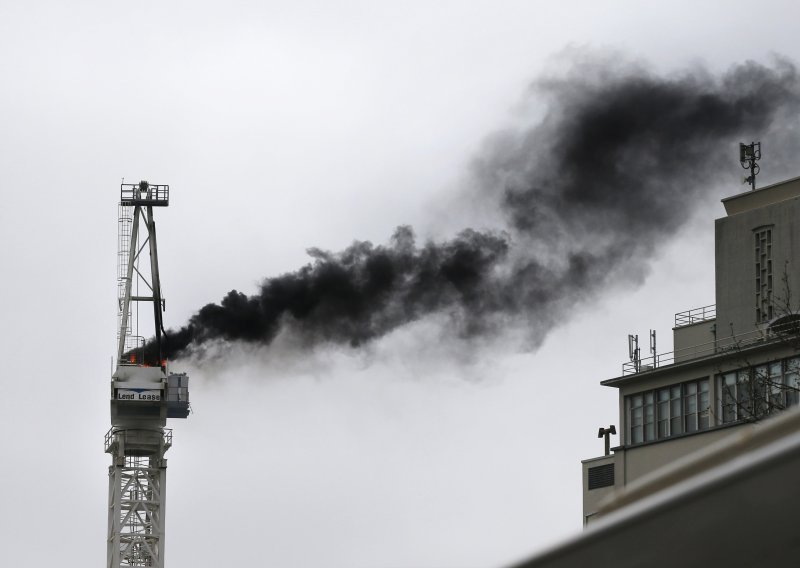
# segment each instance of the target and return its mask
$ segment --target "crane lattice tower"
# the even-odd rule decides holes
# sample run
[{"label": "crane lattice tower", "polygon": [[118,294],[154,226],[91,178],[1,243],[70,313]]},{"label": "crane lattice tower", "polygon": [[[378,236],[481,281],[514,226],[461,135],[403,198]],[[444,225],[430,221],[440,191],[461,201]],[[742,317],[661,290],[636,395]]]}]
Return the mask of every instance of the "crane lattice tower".
[{"label": "crane lattice tower", "polygon": [[[164,543],[167,461],[164,456],[172,443],[172,430],[166,428],[167,418],[186,418],[189,413],[188,378],[185,373],[169,373],[162,353],[165,337],[162,316],[165,305],[160,286],[154,208],[167,206],[169,202],[169,185],[153,185],[143,181],[136,184],[122,184],[120,194],[118,240],[118,341],[116,369],[111,379],[111,427],[105,437],[105,451],[110,454],[107,549],[107,568],[119,568],[135,566],[164,568]],[[152,304],[153,342],[147,344],[141,334],[139,306],[142,302]],[[146,309],[142,319],[150,320]]]}]

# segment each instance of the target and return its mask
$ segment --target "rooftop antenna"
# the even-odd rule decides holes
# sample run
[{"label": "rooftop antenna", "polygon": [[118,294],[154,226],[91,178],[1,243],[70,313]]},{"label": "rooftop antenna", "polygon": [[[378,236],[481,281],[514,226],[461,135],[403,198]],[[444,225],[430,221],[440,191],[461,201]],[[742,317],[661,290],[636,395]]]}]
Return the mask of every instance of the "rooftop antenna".
[{"label": "rooftop antenna", "polygon": [[656,367],[658,366],[657,356],[656,339],[656,330],[650,330],[650,351],[652,355],[653,361],[653,366]]},{"label": "rooftop antenna", "polygon": [[761,159],[761,142],[752,142],[748,145],[743,143],[739,143],[740,157],[740,163],[744,169],[750,169],[750,176],[743,178],[743,183],[749,183],[752,191],[756,189],[756,176],[759,172],[760,168],[757,162]]},{"label": "rooftop antenna", "polygon": [[640,369],[640,349],[638,345],[638,335],[634,335],[628,334],[629,355],[630,361],[633,362],[635,372],[638,373]]}]

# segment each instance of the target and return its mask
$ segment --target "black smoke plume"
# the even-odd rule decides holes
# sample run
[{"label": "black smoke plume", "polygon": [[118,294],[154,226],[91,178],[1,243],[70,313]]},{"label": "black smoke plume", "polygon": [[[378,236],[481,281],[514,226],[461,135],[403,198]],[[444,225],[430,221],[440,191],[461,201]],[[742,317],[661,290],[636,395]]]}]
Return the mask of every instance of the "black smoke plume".
[{"label": "black smoke plume", "polygon": [[[537,124],[493,136],[475,161],[473,179],[481,197],[502,212],[506,225],[497,231],[465,230],[449,241],[417,243],[410,227],[398,227],[388,244],[377,246],[361,241],[338,253],[310,250],[311,262],[297,271],[264,280],[257,294],[249,296],[233,290],[218,304],[204,305],[182,329],[168,332],[164,357],[188,355],[208,341],[240,341],[268,344],[283,330],[289,330],[311,345],[327,342],[357,346],[433,313],[451,317],[453,333],[466,337],[489,333],[507,323],[521,320],[531,331],[535,343],[558,318],[611,284],[641,279],[649,255],[661,239],[677,232],[720,171],[736,172],[738,140],[768,139],[793,127],[800,100],[800,83],[795,65],[781,60],[769,66],[748,62],[717,76],[700,70],[673,76],[658,76],[636,66],[581,61],[568,72],[536,82],[535,100],[546,108]],[[144,349],[153,355],[152,341]]]}]

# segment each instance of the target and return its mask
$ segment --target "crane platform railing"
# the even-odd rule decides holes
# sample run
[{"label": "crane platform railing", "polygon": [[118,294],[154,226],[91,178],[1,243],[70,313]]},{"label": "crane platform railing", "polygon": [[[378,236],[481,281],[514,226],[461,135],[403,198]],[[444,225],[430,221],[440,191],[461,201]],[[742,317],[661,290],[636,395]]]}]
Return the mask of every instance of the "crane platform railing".
[{"label": "crane platform railing", "polygon": [[[129,433],[134,436],[137,429],[116,429],[112,427],[105,435],[104,440],[104,450],[107,454],[119,442],[121,437],[123,441],[128,438]],[[172,429],[164,428],[162,434],[165,452],[172,445],[173,437],[173,433]]]},{"label": "crane platform railing", "polygon": [[150,184],[145,181],[135,184],[121,184],[120,197],[120,204],[124,206],[134,206],[138,205],[151,206],[169,206],[169,185],[161,184],[163,185]]}]

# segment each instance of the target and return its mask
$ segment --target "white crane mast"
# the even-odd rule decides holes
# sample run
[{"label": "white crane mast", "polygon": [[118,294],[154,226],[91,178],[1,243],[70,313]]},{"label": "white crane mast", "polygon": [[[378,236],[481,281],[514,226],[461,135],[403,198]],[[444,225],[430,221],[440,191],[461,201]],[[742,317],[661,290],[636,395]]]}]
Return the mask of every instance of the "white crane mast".
[{"label": "white crane mast", "polygon": [[[172,444],[172,430],[165,428],[168,418],[185,418],[189,415],[188,378],[185,374],[169,373],[163,355],[164,334],[162,316],[165,304],[161,294],[153,207],[166,207],[169,202],[169,187],[143,181],[136,184],[121,184],[119,209],[118,272],[118,298],[119,302],[117,364],[111,380],[111,428],[105,436],[105,452],[110,453],[107,550],[107,568],[124,568],[134,566],[164,568],[164,518],[166,499],[166,452]],[[151,303],[154,338],[148,345],[139,333],[139,306],[141,302]],[[149,256],[149,261],[140,266],[141,256]]]}]

